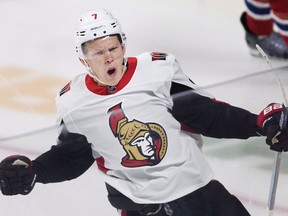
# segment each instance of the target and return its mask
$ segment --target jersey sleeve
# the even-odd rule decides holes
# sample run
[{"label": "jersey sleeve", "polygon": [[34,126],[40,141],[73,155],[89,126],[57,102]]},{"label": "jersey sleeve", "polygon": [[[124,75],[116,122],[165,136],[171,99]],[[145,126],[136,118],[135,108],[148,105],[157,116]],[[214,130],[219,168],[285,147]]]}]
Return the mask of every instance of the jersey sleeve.
[{"label": "jersey sleeve", "polygon": [[[180,122],[192,130],[209,137],[220,138],[233,138],[246,139],[253,136],[259,136],[259,129],[256,123],[257,115],[250,112],[244,109],[238,107],[232,106],[226,103],[216,101],[216,100],[194,93],[189,92],[182,97],[177,97],[173,99],[173,104],[174,102],[172,113],[175,118]],[[171,88],[176,88],[174,84]],[[184,89],[183,85],[181,88]]]},{"label": "jersey sleeve", "polygon": [[[59,134],[57,144],[53,145],[50,150],[42,154],[33,161],[33,167],[37,177],[36,181],[42,183],[47,183],[60,182],[77,178],[85,172],[95,161],[92,151],[91,143],[88,142],[87,137],[82,134],[74,125],[69,113],[71,109],[77,101],[71,100],[75,98],[73,90],[72,92],[74,80],[72,80],[62,89],[56,97],[57,115],[57,123]],[[68,103],[71,107],[67,106]],[[79,75],[78,79],[81,78]]]},{"label": "jersey sleeve", "polygon": [[60,182],[77,178],[85,172],[93,164],[95,160],[92,154],[91,144],[89,143],[84,135],[73,133],[68,132],[64,126],[62,131],[58,138],[59,142],[57,145],[52,146],[52,148],[38,157],[33,161],[33,167],[37,177],[36,182],[47,183]]},{"label": "jersey sleeve", "polygon": [[229,105],[229,104],[217,101],[212,95],[204,91],[200,91],[198,86],[187,76],[183,72],[176,58],[173,64],[174,74],[170,91],[173,101],[173,107],[172,112],[175,118],[182,124],[194,131],[203,135],[216,138],[235,138],[246,139],[253,136],[259,136],[259,129],[256,123],[257,115],[241,108]]}]

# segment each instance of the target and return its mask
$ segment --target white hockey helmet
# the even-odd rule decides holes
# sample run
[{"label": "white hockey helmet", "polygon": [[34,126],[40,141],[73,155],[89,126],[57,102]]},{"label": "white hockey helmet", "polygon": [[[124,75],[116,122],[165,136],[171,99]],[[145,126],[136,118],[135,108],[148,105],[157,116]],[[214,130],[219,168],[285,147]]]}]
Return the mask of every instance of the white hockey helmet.
[{"label": "white hockey helmet", "polygon": [[126,37],[124,33],[122,31],[120,24],[117,19],[115,19],[111,13],[106,10],[102,8],[100,9],[92,10],[82,14],[78,20],[78,24],[76,28],[75,43],[76,41],[76,51],[79,55],[79,57],[83,58],[83,54],[81,46],[83,43],[99,38],[111,35],[118,34],[120,37],[124,46],[126,45]]}]

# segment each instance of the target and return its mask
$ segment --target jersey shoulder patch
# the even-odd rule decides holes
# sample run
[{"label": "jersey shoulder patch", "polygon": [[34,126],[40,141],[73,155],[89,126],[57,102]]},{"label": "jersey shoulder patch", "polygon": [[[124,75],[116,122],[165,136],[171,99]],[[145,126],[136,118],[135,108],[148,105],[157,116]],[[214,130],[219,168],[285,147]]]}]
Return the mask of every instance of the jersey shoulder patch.
[{"label": "jersey shoulder patch", "polygon": [[166,57],[169,55],[166,53],[157,52],[153,52],[151,53],[152,61],[162,60],[166,61]]},{"label": "jersey shoulder patch", "polygon": [[61,96],[70,90],[70,87],[71,81],[65,85],[62,89],[59,94]]}]

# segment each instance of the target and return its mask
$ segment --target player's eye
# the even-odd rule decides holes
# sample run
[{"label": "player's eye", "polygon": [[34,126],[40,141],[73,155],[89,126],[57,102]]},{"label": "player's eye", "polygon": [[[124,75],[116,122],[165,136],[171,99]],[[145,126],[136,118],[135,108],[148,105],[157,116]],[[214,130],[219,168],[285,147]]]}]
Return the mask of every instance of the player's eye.
[{"label": "player's eye", "polygon": [[105,51],[101,50],[102,51],[97,51],[93,54],[95,55],[99,55],[97,56],[104,55]]},{"label": "player's eye", "polygon": [[117,50],[119,46],[115,46],[111,48],[110,47],[109,52],[112,52],[116,50],[116,48]]}]

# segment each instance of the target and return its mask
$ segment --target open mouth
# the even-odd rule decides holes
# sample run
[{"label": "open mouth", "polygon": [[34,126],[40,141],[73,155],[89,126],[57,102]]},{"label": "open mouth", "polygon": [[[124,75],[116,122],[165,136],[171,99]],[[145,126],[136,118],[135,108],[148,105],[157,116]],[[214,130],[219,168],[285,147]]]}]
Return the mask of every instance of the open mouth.
[{"label": "open mouth", "polygon": [[113,75],[116,71],[116,69],[114,67],[113,69],[109,69],[107,73],[109,74],[107,75]]}]

